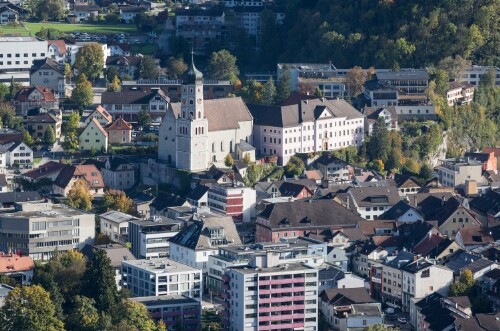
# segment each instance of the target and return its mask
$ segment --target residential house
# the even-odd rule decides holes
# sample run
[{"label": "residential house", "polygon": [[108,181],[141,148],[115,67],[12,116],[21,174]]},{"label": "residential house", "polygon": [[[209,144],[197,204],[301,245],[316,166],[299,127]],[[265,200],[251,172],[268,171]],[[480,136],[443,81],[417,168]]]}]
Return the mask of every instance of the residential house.
[{"label": "residential house", "polygon": [[121,117],[128,122],[137,123],[137,115],[142,110],[148,111],[152,120],[156,122],[160,122],[167,112],[170,102],[169,98],[161,89],[157,88],[158,89],[152,89],[150,93],[145,93],[141,91],[113,92],[108,91],[103,92],[101,100],[103,105],[115,119]]},{"label": "residential house", "polygon": [[86,117],[84,121],[84,125],[86,126],[95,118],[103,128],[111,124],[113,120],[113,118],[105,108],[100,105],[90,114],[90,115]]},{"label": "residential house", "polygon": [[379,273],[379,277],[371,277],[371,282],[381,284],[381,301],[390,307],[395,308],[402,308],[403,292],[402,288],[403,284],[403,273],[402,268],[415,260],[416,256],[412,253],[404,251],[400,251],[394,256],[388,256],[385,262],[382,263],[381,268],[381,272]]},{"label": "residential house", "polygon": [[114,189],[126,191],[133,187],[136,183],[136,175],[135,177],[136,170],[133,165],[124,159],[119,157],[111,157],[106,160],[105,165],[101,170],[104,182],[107,187]]},{"label": "residential house", "polygon": [[449,82],[449,86],[446,95],[448,106],[462,105],[466,105],[472,102],[474,95],[474,85],[470,84],[466,82],[458,81]]},{"label": "residential house", "polygon": [[483,281],[484,275],[492,270],[498,269],[499,267],[498,263],[481,257],[482,258],[472,258],[463,266],[459,269],[459,274],[462,274],[465,270],[469,270],[472,272],[474,280]]},{"label": "residential house", "polygon": [[140,7],[132,6],[120,6],[120,17],[122,21],[128,24],[129,23],[133,23],[137,15],[144,11],[144,9]]},{"label": "residential house", "polygon": [[320,170],[323,175],[323,180],[338,182],[352,182],[354,175],[354,167],[349,164],[349,163],[334,156],[330,153],[323,153],[315,162],[317,165],[318,170]]},{"label": "residential house", "polygon": [[379,218],[385,220],[395,220],[401,222],[411,222],[424,221],[425,219],[423,215],[418,208],[413,207],[405,201],[400,201],[383,213]]},{"label": "residential house", "polygon": [[186,195],[186,199],[189,204],[194,207],[206,207],[208,204],[208,192],[210,188],[209,186],[201,185],[197,185],[195,189],[194,189]]},{"label": "residential house", "polygon": [[132,139],[132,125],[124,120],[120,116],[111,124],[104,129],[108,132],[109,144],[130,144]]},{"label": "residential house", "polygon": [[131,301],[145,305],[152,318],[153,318],[157,324],[159,320],[163,320],[168,329],[177,328],[178,327],[183,330],[197,330],[201,329],[201,322],[202,310],[200,302],[184,295],[162,295],[160,296],[151,296],[130,298]]},{"label": "residential house", "polygon": [[48,53],[49,57],[59,64],[64,65],[66,62],[66,57],[67,53],[65,41],[63,40],[49,40],[47,41],[48,45]]},{"label": "residential house", "polygon": [[33,259],[29,256],[21,256],[20,253],[10,253],[6,254],[1,252],[0,257],[0,275],[9,277],[15,280],[20,285],[29,285],[33,276],[34,271],[35,267]]},{"label": "residential house", "polygon": [[[65,205],[49,203],[45,201],[39,202],[30,202],[16,203],[14,211],[6,211],[0,214],[0,222],[2,226],[0,230],[0,235],[3,239],[0,243],[0,250],[5,251],[12,250],[19,251],[21,255],[28,255],[34,260],[48,260],[53,256],[54,251],[63,252],[74,249],[81,249],[85,244],[94,242],[95,230],[95,215],[71,208]],[[12,233],[17,233],[17,236],[11,236]]]},{"label": "residential house", "polygon": [[131,45],[127,43],[123,43],[111,42],[112,43],[108,43],[108,45],[110,52],[110,57],[119,56],[130,56],[131,54],[130,49],[131,51]]},{"label": "residential house", "polygon": [[32,168],[33,160],[33,153],[32,149],[22,142],[15,142],[0,145],[0,165],[12,167],[18,167],[28,169]]},{"label": "residential house", "polygon": [[442,210],[442,206],[446,203],[446,201],[452,198],[454,194],[449,191],[439,191],[441,192],[427,193],[408,194],[407,197],[408,202],[414,207],[419,209],[421,213],[423,213],[426,220],[436,219]]},{"label": "residential house", "polygon": [[49,161],[43,164],[38,167],[28,171],[21,174],[21,177],[29,182],[36,183],[43,179],[47,179],[51,181],[51,182],[55,180],[59,174],[62,169],[65,168],[65,164],[53,161]]},{"label": "residential house", "polygon": [[454,239],[459,230],[468,227],[481,225],[480,223],[471,212],[467,204],[466,200],[461,201],[456,197],[452,197],[444,203],[441,211],[435,219],[438,223],[438,228],[441,233],[452,239]]},{"label": "residential house", "polygon": [[220,246],[231,244],[241,244],[241,240],[231,217],[212,214],[198,214],[191,218],[191,223],[176,235],[170,239],[170,244],[169,251],[171,259],[202,270],[204,274],[208,272],[207,264],[209,256],[217,254]]},{"label": "residential house", "polygon": [[61,64],[52,59],[47,57],[47,58],[38,60],[34,60],[30,70],[30,86],[42,86],[47,88],[52,91],[56,97],[60,97],[65,95],[65,72],[64,65]]},{"label": "residential house", "polygon": [[398,123],[398,119],[396,111],[395,106],[388,106],[386,107],[366,107],[363,109],[363,113],[366,117],[365,126],[365,131],[369,134],[371,134],[373,129],[374,124],[379,122],[379,120],[382,120],[388,130],[399,130]]},{"label": "residential house", "polygon": [[364,242],[366,243],[361,243],[359,249],[353,254],[352,263],[352,269],[356,274],[361,276],[365,278],[369,278],[372,268],[382,265],[381,264],[385,258],[389,253],[385,248],[381,247],[370,242]]},{"label": "residential house", "polygon": [[35,140],[44,141],[46,133],[49,128],[53,131],[55,140],[57,140],[61,137],[62,117],[61,111],[56,111],[42,112],[36,115],[29,115],[23,117],[23,124],[25,128]]},{"label": "residential house", "polygon": [[254,143],[257,155],[278,155],[278,163],[283,166],[296,153],[308,153],[333,150],[353,146],[360,146],[364,139],[364,116],[344,100],[328,100],[323,98],[299,100],[295,103],[285,106],[275,106],[248,105],[254,119]]},{"label": "residential house", "polygon": [[71,23],[78,23],[85,22],[97,19],[99,14],[99,6],[95,5],[74,5],[74,7],[72,11],[71,16],[68,17]]},{"label": "residential house", "polygon": [[490,270],[483,275],[483,279],[480,285],[482,290],[482,293],[488,296],[496,304],[500,303],[500,268]]},{"label": "residential house", "polygon": [[130,221],[138,220],[137,218],[131,215],[121,212],[112,210],[99,215],[100,227],[100,232],[109,237],[113,242],[117,242],[123,245],[130,241],[128,234],[128,227]]},{"label": "residential house", "polygon": [[142,61],[142,56],[125,56],[109,56],[106,60],[106,65],[108,68],[112,67],[116,67],[120,79],[128,78],[129,79],[133,77],[137,76],[138,70],[140,70],[140,65]]},{"label": "residential house", "polygon": [[363,218],[367,220],[374,220],[399,202],[400,198],[398,190],[396,187],[379,187],[376,186],[372,187],[352,187],[347,190],[347,192],[344,203],[350,207]]},{"label": "residential house", "polygon": [[106,131],[97,120],[98,119],[93,118],[91,122],[87,125],[80,135],[79,138],[79,146],[80,150],[85,151],[102,151],[107,152],[108,144],[108,134]]},{"label": "residential house", "polygon": [[[492,147],[484,147],[482,151],[484,153],[489,153],[493,152],[496,158],[498,159],[500,156],[500,148]],[[497,162],[497,173],[499,169],[500,171],[500,162]]]},{"label": "residential house", "polygon": [[410,322],[414,327],[416,331],[437,330],[480,330],[476,326],[466,327],[462,321],[466,321],[471,322],[475,319],[472,315],[471,304],[467,296],[459,297],[446,297],[437,292],[435,292],[420,299],[413,299],[411,309]]},{"label": "residential house", "polygon": [[110,260],[111,267],[114,269],[116,285],[118,290],[121,290],[122,286],[121,267],[121,263],[123,260],[132,261],[136,259],[129,249],[121,245],[117,244],[93,245],[87,244],[82,248],[81,253],[89,259],[93,258],[93,257],[97,251],[104,251],[106,255]]},{"label": "residential house", "polygon": [[497,170],[498,165],[497,158],[494,152],[493,151],[488,153],[482,152],[466,152],[463,157],[470,160],[474,160],[482,163],[482,170],[496,172]]},{"label": "residential house", "polygon": [[336,266],[326,264],[324,268],[320,268],[318,276],[319,278],[319,290],[320,294],[323,290],[334,288],[359,288],[364,287],[365,280],[362,278],[353,274],[353,273],[345,271]]},{"label": "residential house", "polygon": [[422,298],[434,292],[447,293],[449,286],[453,281],[453,271],[443,266],[434,264],[425,259],[418,259],[402,267],[402,291],[403,295],[402,300],[402,305],[403,311],[409,312],[410,310],[412,299]]},{"label": "residential house", "polygon": [[7,128],[0,128],[0,144],[5,144],[15,142],[19,142],[23,141],[23,133],[19,131],[14,130]]},{"label": "residential house", "polygon": [[18,23],[19,19],[25,14],[26,10],[8,1],[4,1],[6,2],[0,2],[0,25],[2,25],[14,23]]},{"label": "residential house", "polygon": [[490,229],[482,227],[478,225],[472,225],[470,226],[459,229],[455,237],[455,241],[458,243],[461,248],[467,251],[470,251],[476,248],[492,244],[496,241]]},{"label": "residential house", "polygon": [[258,195],[265,198],[270,197],[291,197],[300,199],[310,197],[308,196],[313,196],[315,191],[316,191],[317,185],[316,181],[311,179],[290,179],[286,178],[282,181],[272,180],[274,181],[269,180],[256,183],[254,187]]},{"label": "residential house", "polygon": [[[133,260],[122,260],[122,286],[128,289],[133,297],[168,295],[174,294],[179,295],[185,295],[191,298],[202,301],[202,274],[201,270],[167,258],[151,258],[153,259]],[[150,281],[153,281],[154,286],[150,286]]]},{"label": "residential house", "polygon": [[75,165],[77,166],[66,165],[60,172],[54,181],[53,188],[53,193],[66,197],[76,181],[82,179],[86,181],[89,186],[89,193],[92,195],[100,195],[104,194],[104,184],[101,172],[97,168],[95,165],[90,164],[88,165]]},{"label": "residential house", "polygon": [[362,218],[339,204],[331,200],[298,200],[300,201],[275,203],[269,205],[257,216],[256,225],[256,242],[278,242],[281,237],[289,237],[308,236],[312,234],[319,234],[325,230],[348,228],[353,228]]},{"label": "residential house", "polygon": [[129,222],[128,229],[129,235],[128,237],[132,247],[131,250],[136,258],[145,259],[167,257],[169,254],[169,240],[180,232],[184,225],[185,222],[158,216],[153,216],[151,220],[133,220]]},{"label": "residential house", "polygon": [[493,223],[500,218],[500,192],[490,190],[483,194],[473,198],[469,203],[471,210],[477,218],[483,224]]},{"label": "residential house", "polygon": [[58,100],[54,94],[54,92],[47,87],[43,86],[36,86],[34,87],[22,87],[17,93],[13,101],[14,106],[17,114],[25,116],[29,112],[27,111],[34,108],[55,109],[59,109],[59,104]]},{"label": "residential house", "polygon": [[[337,330],[347,331],[353,328],[364,328],[370,325],[383,323],[383,321],[380,304],[371,298],[367,290],[363,287],[358,288],[332,289],[327,289],[321,292],[319,296],[319,307],[328,324]],[[366,318],[358,318],[363,315],[356,313],[356,307],[359,307],[361,311],[367,311]],[[375,310],[379,311],[378,315]]]},{"label": "residential house", "polygon": [[438,176],[439,183],[444,186],[455,187],[459,186],[463,186],[466,182],[466,180],[474,180],[478,182],[482,182],[482,171],[483,165],[481,162],[464,158],[458,158],[456,159],[447,159],[443,160],[437,168]]},{"label": "residential house", "polygon": [[152,203],[150,205],[150,216],[162,216],[176,219],[169,211],[169,208],[174,207],[188,207],[191,211],[191,206],[188,201],[184,198],[178,195],[171,193],[162,192],[158,192]]},{"label": "residential house", "polygon": [[411,194],[419,192],[421,190],[422,186],[414,177],[406,175],[400,174],[395,174],[393,179],[399,191],[401,197],[407,197],[408,194]]}]

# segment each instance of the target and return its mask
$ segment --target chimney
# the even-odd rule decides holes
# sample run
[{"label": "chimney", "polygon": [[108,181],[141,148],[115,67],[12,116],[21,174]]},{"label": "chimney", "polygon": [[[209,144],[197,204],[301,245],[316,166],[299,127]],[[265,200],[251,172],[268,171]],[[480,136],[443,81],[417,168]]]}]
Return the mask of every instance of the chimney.
[{"label": "chimney", "polygon": [[442,196],[442,207],[446,202],[446,197],[444,196]]},{"label": "chimney", "polygon": [[350,197],[347,197],[346,206],[347,209],[350,209]]}]

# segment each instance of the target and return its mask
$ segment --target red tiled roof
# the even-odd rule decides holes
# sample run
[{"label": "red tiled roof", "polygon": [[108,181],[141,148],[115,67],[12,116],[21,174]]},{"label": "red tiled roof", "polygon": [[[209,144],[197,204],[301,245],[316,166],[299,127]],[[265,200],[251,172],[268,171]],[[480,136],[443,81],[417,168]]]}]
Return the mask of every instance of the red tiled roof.
[{"label": "red tiled roof", "polygon": [[17,94],[15,98],[16,102],[24,102],[28,101],[28,99],[33,92],[33,91],[37,90],[42,94],[43,98],[44,99],[37,99],[37,101],[54,102],[58,101],[55,97],[53,92],[48,87],[42,86],[37,86],[35,87],[26,87],[21,89]]},{"label": "red tiled roof", "polygon": [[132,125],[124,120],[120,117],[119,117],[111,124],[106,128],[106,131],[117,130],[132,130]]},{"label": "red tiled roof", "polygon": [[34,263],[32,258],[28,256],[20,256],[13,254],[12,255],[0,256],[0,273],[8,273],[18,271],[26,271],[34,269]]},{"label": "red tiled roof", "polygon": [[60,54],[66,54],[66,45],[64,40],[49,40],[47,41],[48,45],[54,45],[58,47],[58,50]]},{"label": "red tiled roof", "polygon": [[60,171],[61,169],[65,167],[65,165],[54,161],[50,161],[46,163],[37,168],[31,170],[23,174],[24,177],[27,177],[35,180]]},{"label": "red tiled roof", "polygon": [[500,157],[500,148],[490,147],[484,147],[483,150],[484,153],[489,153],[494,152],[496,157]]},{"label": "red tiled roof", "polygon": [[100,105],[96,108],[96,111],[100,113],[108,122],[112,122],[112,117],[106,109]]},{"label": "red tiled roof", "polygon": [[443,241],[446,239],[444,237],[434,234],[429,237],[428,237],[416,246],[414,248],[414,253],[420,254],[425,257],[426,256],[438,245]]},{"label": "red tiled roof", "polygon": [[305,174],[306,178],[311,179],[317,180],[321,180],[322,178],[322,174],[320,170],[309,170],[304,172],[306,173]]},{"label": "red tiled roof", "polygon": [[76,168],[75,174],[79,175],[83,175],[84,177],[92,188],[104,188],[103,178],[101,173],[94,164],[88,164],[86,165],[77,165]]}]

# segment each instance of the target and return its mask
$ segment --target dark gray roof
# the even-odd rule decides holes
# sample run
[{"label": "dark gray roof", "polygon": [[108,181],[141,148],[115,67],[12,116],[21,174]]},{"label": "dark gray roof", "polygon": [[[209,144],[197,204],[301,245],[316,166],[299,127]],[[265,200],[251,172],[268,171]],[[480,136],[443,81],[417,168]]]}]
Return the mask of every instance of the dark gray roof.
[{"label": "dark gray roof", "polygon": [[259,216],[269,221],[269,226],[271,229],[286,228],[314,228],[337,227],[354,227],[360,221],[364,219],[332,200],[299,200],[292,202],[285,202],[268,205]]},{"label": "dark gray roof", "polygon": [[423,259],[419,259],[419,260],[413,262],[409,264],[408,264],[402,268],[404,271],[412,273],[416,273],[420,271],[428,268],[433,265],[433,263],[427,260]]},{"label": "dark gray roof", "polygon": [[388,71],[381,71],[376,73],[377,79],[382,81],[389,80],[387,81],[394,80],[401,80],[424,79],[429,79],[429,75],[426,69],[401,69],[397,71],[392,70]]},{"label": "dark gray roof", "polygon": [[358,207],[368,207],[380,205],[393,205],[397,204],[400,200],[398,189],[395,187],[388,186],[386,187],[375,187],[352,187],[348,189],[348,192],[353,199],[356,203]]},{"label": "dark gray roof", "polygon": [[472,271],[474,273],[478,272],[487,268],[496,263],[492,261],[481,257],[468,264],[464,266],[460,269],[462,271],[468,269]]},{"label": "dark gray roof", "polygon": [[[238,233],[234,222],[230,216],[226,216],[210,214],[208,215],[198,215],[197,219],[193,218],[193,222],[172,238],[171,237],[170,242],[195,250],[198,249],[202,250],[205,249],[213,249],[221,245],[228,244],[241,244],[241,240]],[[212,245],[212,242],[210,238],[210,228],[220,228],[224,229],[224,238],[220,244],[219,243]]]},{"label": "dark gray roof", "polygon": [[445,263],[446,267],[447,267],[455,272],[457,272],[461,270],[472,262],[477,260],[481,258],[479,256],[468,253],[463,250],[460,249],[447,258],[447,260]]},{"label": "dark gray roof", "polygon": [[393,268],[400,269],[404,267],[410,263],[414,261],[415,255],[412,253],[404,251],[400,251],[393,259],[384,263],[386,265]]},{"label": "dark gray roof", "polygon": [[342,270],[337,267],[329,265],[326,268],[320,269],[318,275],[318,281],[334,280],[338,280],[343,278],[345,274]]},{"label": "dark gray roof", "polygon": [[64,66],[61,65],[57,62],[50,58],[44,58],[46,59],[42,59],[34,60],[30,70],[31,74],[41,69],[51,69],[56,71],[63,75],[64,75]]},{"label": "dark gray roof", "polygon": [[404,215],[409,209],[414,208],[408,204],[408,203],[404,201],[400,201],[395,205],[393,206],[389,209],[379,216],[379,219],[388,220],[396,220],[400,217]]},{"label": "dark gray roof", "polygon": [[366,288],[361,287],[359,288],[353,288],[331,289],[327,289],[323,291],[320,295],[321,300],[328,303],[333,306],[342,306],[359,303],[366,303],[377,302],[372,298],[371,298]]},{"label": "dark gray roof", "polygon": [[106,91],[102,93],[101,102],[103,104],[126,104],[124,105],[133,104],[148,104],[151,99],[158,95],[168,102],[170,101],[169,97],[160,89],[154,90],[149,93],[145,93],[140,91],[134,91],[118,92]]},{"label": "dark gray roof", "polygon": [[186,201],[186,199],[174,194],[170,193],[163,192],[159,192],[158,194],[150,205],[150,207],[151,207],[158,211],[162,211],[169,207],[173,207],[182,206]]},{"label": "dark gray roof", "polygon": [[186,199],[190,199],[196,201],[200,199],[207,193],[210,188],[210,187],[203,185],[198,185],[198,186],[186,195]]},{"label": "dark gray roof", "polygon": [[254,119],[254,124],[281,127],[289,127],[296,126],[303,122],[311,122],[317,120],[323,111],[327,111],[329,115],[326,118],[334,117],[351,119],[364,117],[363,115],[343,99],[337,100],[330,100],[323,98],[318,98],[314,99],[302,100],[295,104],[279,107],[256,105],[248,105]]},{"label": "dark gray roof", "polygon": [[34,201],[41,200],[42,198],[38,192],[32,191],[29,191],[25,192],[6,192],[0,193],[0,203],[3,204],[10,204],[18,202]]},{"label": "dark gray roof", "polygon": [[125,247],[118,244],[97,245],[95,246],[87,244],[82,248],[82,253],[89,258],[89,259],[93,257],[95,250],[101,250],[105,251],[107,256],[111,261],[111,265],[115,268],[120,268],[122,260],[137,260],[134,256],[130,251],[130,250]]}]

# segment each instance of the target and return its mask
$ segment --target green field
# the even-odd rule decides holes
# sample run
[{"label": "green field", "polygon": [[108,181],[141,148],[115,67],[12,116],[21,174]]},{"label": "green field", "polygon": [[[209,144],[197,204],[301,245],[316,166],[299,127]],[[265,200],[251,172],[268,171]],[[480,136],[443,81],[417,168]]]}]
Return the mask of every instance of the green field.
[{"label": "green field", "polygon": [[85,32],[92,34],[104,34],[127,33],[136,33],[137,31],[135,25],[131,24],[101,25],[103,24],[77,24],[63,23],[50,22],[46,23],[23,23],[25,26],[19,25],[15,26],[8,25],[4,26],[0,26],[0,35],[13,34],[17,34],[23,36],[33,35],[33,36],[43,28],[51,28],[70,33],[74,31]]}]

